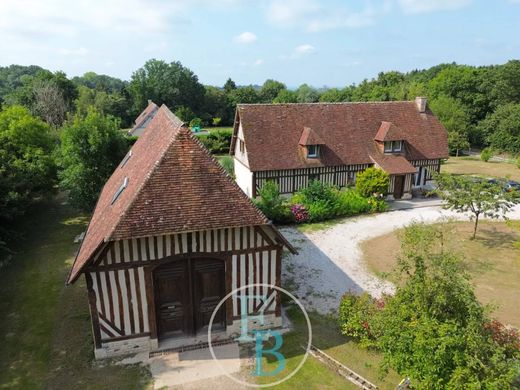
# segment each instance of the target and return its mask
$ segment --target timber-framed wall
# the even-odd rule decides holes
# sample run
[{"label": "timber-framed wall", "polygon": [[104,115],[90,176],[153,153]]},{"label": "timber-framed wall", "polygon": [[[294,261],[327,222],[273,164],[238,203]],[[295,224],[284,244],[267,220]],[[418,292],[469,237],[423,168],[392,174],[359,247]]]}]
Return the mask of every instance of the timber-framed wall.
[{"label": "timber-framed wall", "polygon": [[[95,346],[96,357],[107,357],[157,348],[158,342],[153,274],[155,268],[163,264],[193,258],[208,258],[221,259],[225,264],[225,278],[226,294],[245,285],[263,283],[270,285],[280,286],[281,278],[281,259],[283,247],[269,228],[264,226],[250,226],[189,232],[169,235],[153,236],[110,242],[100,251],[95,262],[85,270]],[[267,300],[253,299],[248,301],[248,314],[262,312],[266,315],[272,315],[281,325],[281,307],[280,294],[274,289],[256,287],[240,292],[241,295],[267,296]],[[241,314],[240,299],[235,295],[226,302],[226,320],[228,333],[236,332]]]}]

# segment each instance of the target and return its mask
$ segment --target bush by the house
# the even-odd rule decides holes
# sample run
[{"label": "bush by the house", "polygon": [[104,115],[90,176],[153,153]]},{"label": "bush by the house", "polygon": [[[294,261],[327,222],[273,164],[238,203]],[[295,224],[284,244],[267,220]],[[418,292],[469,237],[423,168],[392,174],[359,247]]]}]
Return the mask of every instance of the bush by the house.
[{"label": "bush by the house", "polygon": [[232,129],[222,129],[220,130],[211,131],[209,134],[204,134],[198,135],[199,139],[208,150],[213,154],[228,154],[232,136]]},{"label": "bush by the house", "polygon": [[228,155],[224,156],[217,157],[220,164],[232,178],[235,178],[234,167],[234,162],[232,157]]},{"label": "bush by the house", "polygon": [[484,148],[481,152],[481,153],[480,157],[482,161],[487,162],[490,160],[493,154],[491,149],[489,148]]},{"label": "bush by the house", "polygon": [[294,204],[296,205],[292,205],[290,209],[292,214],[293,214],[294,218],[297,223],[302,223],[308,221],[309,217],[309,213],[308,212],[305,208],[305,206],[298,204]]},{"label": "bush by the house", "polygon": [[296,222],[301,223],[309,221],[314,222],[322,221],[337,217],[348,216],[371,212],[378,212],[386,210],[387,205],[384,199],[372,197],[368,198],[364,197],[356,190],[351,188],[339,189],[334,186],[316,181],[312,181],[309,186],[297,192],[289,199],[285,200],[279,195],[277,184],[271,181],[265,184],[260,191],[259,198],[255,201],[257,205],[264,213],[269,218],[275,222],[281,223]]},{"label": "bush by the house", "polygon": [[360,194],[365,197],[376,196],[387,193],[390,180],[389,175],[381,169],[373,167],[370,167],[364,171],[357,174],[356,179],[356,188]]},{"label": "bush by the house", "polygon": [[257,206],[266,216],[274,222],[285,223],[294,221],[294,219],[288,204],[280,195],[277,184],[272,181],[267,181],[262,187],[259,192],[259,198],[254,201]]}]

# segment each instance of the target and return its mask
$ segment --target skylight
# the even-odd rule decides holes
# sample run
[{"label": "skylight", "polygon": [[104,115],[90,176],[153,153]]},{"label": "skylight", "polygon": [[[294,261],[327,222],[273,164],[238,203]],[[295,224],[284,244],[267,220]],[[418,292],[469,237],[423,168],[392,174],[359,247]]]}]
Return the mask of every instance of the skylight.
[{"label": "skylight", "polygon": [[123,168],[124,166],[125,165],[132,155],[132,150],[130,150],[125,156],[121,163],[120,168]]},{"label": "skylight", "polygon": [[121,185],[114,195],[112,200],[111,203],[112,205],[116,201],[125,188],[127,187],[128,183],[128,177],[125,177],[122,184]]}]

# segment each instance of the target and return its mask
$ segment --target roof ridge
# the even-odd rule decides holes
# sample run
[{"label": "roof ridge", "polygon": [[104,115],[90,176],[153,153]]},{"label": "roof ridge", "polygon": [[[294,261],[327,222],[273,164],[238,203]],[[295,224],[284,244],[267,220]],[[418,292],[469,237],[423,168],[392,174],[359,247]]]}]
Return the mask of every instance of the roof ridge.
[{"label": "roof ridge", "polygon": [[308,105],[346,105],[369,104],[382,104],[405,103],[414,103],[414,101],[406,100],[393,100],[389,101],[367,101],[345,102],[314,102],[280,103],[238,103],[237,106],[287,106]]},{"label": "roof ridge", "polygon": [[[137,200],[142,191],[146,186],[146,185],[157,168],[164,159],[167,151],[168,151],[172,144],[178,136],[185,123],[183,122],[171,112],[165,104],[164,104],[159,107],[157,114],[164,113],[169,120],[169,121],[173,128],[176,125],[175,120],[176,119],[182,124],[174,129],[174,133],[164,149],[162,154],[158,160],[154,163],[152,168],[146,175],[143,181],[140,185],[135,192],[135,196],[131,200],[125,209],[120,215],[118,222],[114,226],[108,233],[104,239],[105,242],[110,240],[114,233],[118,228],[124,218]],[[158,118],[158,114],[152,119],[151,123]]]}]

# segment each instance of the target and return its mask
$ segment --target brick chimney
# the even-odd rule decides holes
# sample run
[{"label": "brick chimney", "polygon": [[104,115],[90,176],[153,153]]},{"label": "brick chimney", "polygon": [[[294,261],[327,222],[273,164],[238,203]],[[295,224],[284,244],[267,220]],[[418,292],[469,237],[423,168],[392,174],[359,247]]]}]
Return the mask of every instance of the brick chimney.
[{"label": "brick chimney", "polygon": [[426,112],[427,102],[427,98],[425,97],[416,97],[415,99],[415,103],[417,108],[420,113],[424,113]]}]

